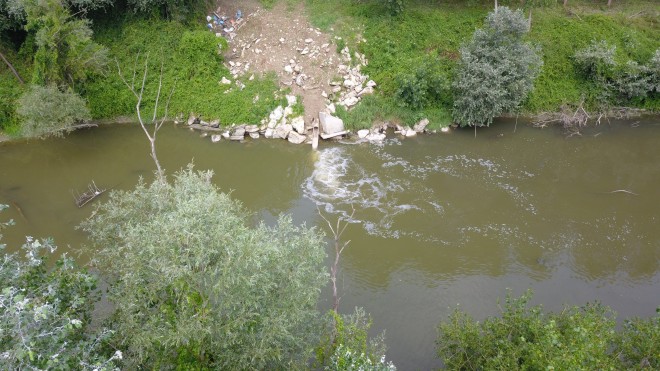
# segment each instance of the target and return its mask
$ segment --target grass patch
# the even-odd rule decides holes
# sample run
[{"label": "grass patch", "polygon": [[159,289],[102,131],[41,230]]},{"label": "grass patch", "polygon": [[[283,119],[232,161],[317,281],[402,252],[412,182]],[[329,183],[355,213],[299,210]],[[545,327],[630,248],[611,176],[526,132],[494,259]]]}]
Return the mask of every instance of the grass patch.
[{"label": "grass patch", "polygon": [[[170,102],[170,115],[194,112],[209,120],[219,118],[223,125],[235,123],[258,123],[272,109],[283,102],[281,98],[276,98],[274,94],[278,89],[274,75],[259,76],[250,82],[246,75],[241,89],[222,62],[222,54],[228,48],[224,39],[217,38],[201,26],[185,26],[180,23],[163,20],[128,20],[112,27],[105,25],[99,28],[96,34],[97,41],[109,47],[114,60],[106,75],[93,80],[84,86],[84,96],[88,99],[93,118],[108,118],[134,114],[136,99],[121,80],[117,72],[117,63],[121,68],[123,75],[130,81],[137,65],[137,80],[141,78],[146,58],[148,58],[148,80],[145,91],[144,112],[150,112],[158,86],[158,79],[162,61],[163,69],[163,90],[176,86]],[[233,82],[228,85],[219,83],[224,76]]]},{"label": "grass patch", "polygon": [[451,116],[449,112],[442,107],[429,107],[419,110],[414,110],[404,107],[399,106],[393,99],[380,95],[364,96],[361,102],[348,113],[342,106],[337,106],[337,116],[343,119],[346,128],[354,131],[358,130],[371,128],[374,123],[386,121],[399,124],[412,126],[423,118],[429,118],[429,124],[428,129],[433,130],[451,124]]}]

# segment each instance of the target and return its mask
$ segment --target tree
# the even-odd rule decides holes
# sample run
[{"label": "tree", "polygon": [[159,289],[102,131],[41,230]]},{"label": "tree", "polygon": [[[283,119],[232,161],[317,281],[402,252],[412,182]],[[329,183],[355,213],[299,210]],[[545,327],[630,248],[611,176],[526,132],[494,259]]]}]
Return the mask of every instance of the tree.
[{"label": "tree", "polygon": [[454,120],[462,126],[489,125],[494,117],[517,109],[533,88],[533,83],[539,72],[542,62],[535,49],[523,41],[523,35],[529,31],[529,24],[520,10],[513,11],[506,7],[499,7],[488,15],[485,28],[477,30],[474,34],[472,40],[460,48],[461,58],[458,68],[457,76],[453,85],[454,91]]},{"label": "tree", "polygon": [[78,127],[87,125],[81,122],[91,119],[91,115],[84,100],[78,95],[69,89],[62,91],[54,85],[44,86],[32,85],[18,100],[17,112],[21,120],[21,135],[25,137],[37,137],[60,136],[64,133],[71,131]]},{"label": "tree", "polygon": [[236,369],[261,369],[288,368],[306,363],[318,329],[318,313],[316,306],[320,288],[328,281],[323,266],[325,255],[322,237],[315,229],[293,227],[290,217],[281,217],[276,226],[249,226],[247,216],[240,204],[218,190],[211,182],[211,172],[196,172],[190,167],[175,174],[172,185],[159,176],[150,186],[141,182],[133,191],[112,193],[108,202],[100,206],[82,226],[100,251],[97,260],[99,269],[108,275],[109,296],[116,308],[115,320],[116,346],[125,350],[126,367],[157,368],[164,365],[182,367]]},{"label": "tree", "polygon": [[102,72],[106,65],[108,50],[92,41],[92,31],[88,20],[74,18],[60,0],[26,0],[24,4],[27,22],[25,27],[27,31],[34,32],[35,48],[32,83],[40,85],[54,84],[58,85],[65,84],[72,86],[76,83],[85,81],[89,76]]},{"label": "tree", "polygon": [[[47,269],[49,255],[55,251],[55,247],[50,240],[41,241],[28,236],[26,244],[21,248],[25,253],[25,259],[20,259],[16,253],[11,254],[5,253],[0,265],[0,368],[5,369],[114,369],[114,362],[121,358],[121,352],[107,352],[103,347],[105,340],[112,334],[102,327],[96,331],[90,331],[91,314],[98,297],[96,289],[96,277],[75,267],[73,260],[65,255],[56,261],[52,269]],[[11,223],[0,223],[1,229]],[[0,205],[0,211],[7,206]],[[4,245],[0,245],[0,250],[4,250]]]}]

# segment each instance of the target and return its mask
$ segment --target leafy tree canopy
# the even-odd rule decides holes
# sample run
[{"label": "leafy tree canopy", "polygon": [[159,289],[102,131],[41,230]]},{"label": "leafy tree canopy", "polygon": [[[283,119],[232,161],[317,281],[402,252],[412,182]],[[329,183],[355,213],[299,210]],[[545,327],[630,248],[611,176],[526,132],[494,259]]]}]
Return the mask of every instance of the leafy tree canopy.
[{"label": "leafy tree canopy", "polygon": [[281,217],[274,228],[261,224],[250,228],[245,211],[226,194],[220,193],[211,182],[211,172],[195,172],[190,168],[176,174],[171,185],[161,177],[148,186],[141,182],[132,192],[113,192],[108,202],[100,207],[83,226],[99,249],[98,265],[110,277],[109,295],[116,307],[117,346],[125,350],[126,367],[169,365],[239,369],[262,369],[287,368],[307,361],[318,330],[318,313],[316,306],[320,289],[328,280],[322,264],[325,256],[322,237],[316,230],[293,226],[289,217]]},{"label": "leafy tree canopy", "polygon": [[521,40],[529,28],[527,21],[520,10],[514,11],[506,7],[499,7],[496,11],[489,13],[486,22],[486,27],[475,32],[471,41],[460,48],[461,57],[456,78],[453,85],[455,98],[453,114],[454,120],[462,126],[489,125],[495,116],[518,109],[533,87],[533,82],[539,72],[542,62],[536,50]]}]

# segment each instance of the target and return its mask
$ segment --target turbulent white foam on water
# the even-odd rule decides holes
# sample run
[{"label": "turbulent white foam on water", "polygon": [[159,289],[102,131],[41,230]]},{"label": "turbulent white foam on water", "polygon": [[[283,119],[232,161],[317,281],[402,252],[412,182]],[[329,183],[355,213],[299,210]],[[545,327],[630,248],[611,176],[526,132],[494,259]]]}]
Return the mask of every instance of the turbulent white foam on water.
[{"label": "turbulent white foam on water", "polygon": [[[510,170],[493,159],[473,158],[463,154],[428,156],[414,163],[392,152],[394,147],[402,144],[398,141],[386,141],[378,146],[359,147],[360,152],[366,150],[377,159],[381,161],[379,166],[368,168],[350,158],[356,147],[352,146],[335,147],[321,150],[312,175],[304,183],[304,194],[327,212],[338,215],[344,220],[361,224],[369,234],[391,238],[410,237],[420,240],[443,244],[466,243],[465,237],[473,232],[499,235],[498,240],[510,239],[530,241],[517,230],[511,230],[507,227],[481,226],[479,231],[458,228],[441,237],[437,232],[445,217],[452,217],[451,205],[425,183],[430,174],[443,174],[473,183],[501,189],[520,209],[536,215],[532,195],[521,190],[521,183],[535,175],[529,171]],[[400,218],[408,213],[414,218]],[[357,212],[350,218],[353,207]]]},{"label": "turbulent white foam on water", "polygon": [[[439,200],[434,200],[432,195],[412,191],[416,186],[407,179],[402,179],[389,176],[388,171],[370,171],[351,159],[349,150],[344,147],[334,147],[320,151],[313,173],[304,183],[304,194],[327,212],[339,215],[342,219],[356,223],[361,223],[368,233],[391,238],[406,236],[438,242],[435,236],[426,236],[418,231],[397,229],[396,218],[410,212],[418,212],[434,218],[445,211]],[[397,161],[390,164],[382,164],[383,169],[394,166],[408,166],[407,161]],[[351,218],[353,208],[357,209],[355,215]]]}]

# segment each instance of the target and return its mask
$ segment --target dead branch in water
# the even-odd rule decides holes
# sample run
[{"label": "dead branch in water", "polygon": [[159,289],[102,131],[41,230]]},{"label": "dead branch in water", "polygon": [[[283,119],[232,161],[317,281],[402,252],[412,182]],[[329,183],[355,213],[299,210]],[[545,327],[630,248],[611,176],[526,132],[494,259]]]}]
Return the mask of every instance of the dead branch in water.
[{"label": "dead branch in water", "polygon": [[560,111],[553,113],[547,112],[539,114],[532,123],[534,127],[543,128],[552,125],[561,125],[565,130],[568,137],[576,135],[581,135],[581,130],[588,125],[589,121],[593,121],[596,125],[600,125],[602,119],[606,119],[609,123],[609,118],[620,119],[629,119],[643,114],[646,110],[628,107],[612,107],[597,113],[589,113],[584,107],[584,99],[575,108],[567,105],[563,105]]},{"label": "dead branch in water", "polygon": [[612,194],[617,193],[624,193],[636,196],[640,195],[638,194],[628,190],[622,189],[617,189],[619,190],[614,190],[606,193]]},{"label": "dead branch in water", "polygon": [[[331,276],[331,280],[333,288],[333,311],[338,314],[339,299],[337,290],[336,281],[339,264],[339,259],[342,252],[349,244],[350,240],[343,243],[340,242],[341,237],[349,223],[347,222],[341,227],[341,219],[337,218],[336,225],[333,227],[332,223],[325,217],[317,206],[318,213],[327,223],[334,238],[335,256],[334,262],[330,268]],[[349,218],[352,219],[355,213],[354,207]]]},{"label": "dead branch in water", "polygon": [[72,195],[73,195],[76,206],[80,208],[82,207],[106,191],[106,189],[99,189],[93,180],[92,182],[88,184],[88,190],[82,193],[83,194],[78,193],[74,195],[72,189]]}]

